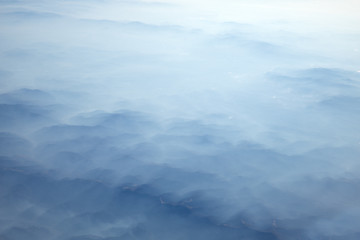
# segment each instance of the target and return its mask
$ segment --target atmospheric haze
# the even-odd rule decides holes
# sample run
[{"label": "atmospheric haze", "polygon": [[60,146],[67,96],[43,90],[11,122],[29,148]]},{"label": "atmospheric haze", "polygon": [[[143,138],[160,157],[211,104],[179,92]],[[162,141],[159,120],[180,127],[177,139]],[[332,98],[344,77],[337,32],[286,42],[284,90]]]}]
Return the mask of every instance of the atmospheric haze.
[{"label": "atmospheric haze", "polygon": [[1,0],[0,8],[0,240],[168,240],[274,240],[360,240],[360,87],[360,3],[353,0],[254,0],[210,0],[139,1],[135,0],[93,0],[85,1]]}]

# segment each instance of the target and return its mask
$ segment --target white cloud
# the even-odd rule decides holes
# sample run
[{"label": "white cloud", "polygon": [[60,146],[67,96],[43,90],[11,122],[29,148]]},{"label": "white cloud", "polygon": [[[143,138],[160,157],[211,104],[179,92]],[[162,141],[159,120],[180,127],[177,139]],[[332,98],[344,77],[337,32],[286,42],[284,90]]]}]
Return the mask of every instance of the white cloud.
[{"label": "white cloud", "polygon": [[[356,224],[341,225],[342,220],[350,221],[358,216],[357,210],[358,196],[351,190],[357,187],[359,144],[359,82],[357,54],[358,42],[356,23],[358,16],[351,10],[344,16],[349,1],[272,1],[238,2],[200,1],[192,2],[182,0],[169,3],[142,1],[32,1],[2,2],[0,56],[2,85],[0,100],[0,160],[4,190],[0,191],[0,206],[5,213],[0,220],[8,224],[0,229],[0,237],[11,239],[111,239],[117,238],[158,239],[220,239],[240,239],[275,239],[274,232],[286,239],[297,237],[312,239],[331,237],[356,239]],[[169,225],[169,232],[161,229],[165,223]]]}]

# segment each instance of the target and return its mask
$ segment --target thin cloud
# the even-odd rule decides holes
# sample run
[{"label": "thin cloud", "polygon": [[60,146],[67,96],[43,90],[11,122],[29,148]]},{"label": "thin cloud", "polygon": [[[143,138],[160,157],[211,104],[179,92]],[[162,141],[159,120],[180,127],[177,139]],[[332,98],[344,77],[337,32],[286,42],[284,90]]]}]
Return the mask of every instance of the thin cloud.
[{"label": "thin cloud", "polygon": [[[328,30],[312,33],[302,21],[295,22],[288,18],[281,22],[272,17],[272,26],[259,22],[260,16],[239,22],[238,18],[225,19],[212,15],[207,5],[201,11],[195,3],[162,4],[139,1],[93,1],[89,2],[71,1],[47,3],[40,1],[10,3],[2,0],[1,41],[0,48],[2,88],[0,96],[0,212],[0,238],[9,239],[83,240],[88,239],[275,239],[358,239],[359,194],[354,191],[358,186],[359,164],[359,76],[353,50],[358,39],[332,28],[332,38],[327,38]],[[270,6],[264,2],[256,2],[262,6]],[[186,6],[195,6],[185,13]],[[230,2],[220,9],[228,9]],[[299,31],[293,30],[300,25]]]}]

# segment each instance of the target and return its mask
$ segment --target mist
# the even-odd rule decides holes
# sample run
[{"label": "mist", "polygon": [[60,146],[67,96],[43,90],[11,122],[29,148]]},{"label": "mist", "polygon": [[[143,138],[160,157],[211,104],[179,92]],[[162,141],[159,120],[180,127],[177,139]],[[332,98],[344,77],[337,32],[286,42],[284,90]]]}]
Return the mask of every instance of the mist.
[{"label": "mist", "polygon": [[306,240],[337,239],[360,239],[360,195],[357,190],[360,185],[360,71],[359,67],[360,19],[356,10],[359,4],[351,0],[340,1],[242,1],[140,1],[95,0],[86,2],[74,0],[45,2],[40,0],[20,1],[0,1],[0,214],[0,238],[6,240],[34,240],[197,239]]}]

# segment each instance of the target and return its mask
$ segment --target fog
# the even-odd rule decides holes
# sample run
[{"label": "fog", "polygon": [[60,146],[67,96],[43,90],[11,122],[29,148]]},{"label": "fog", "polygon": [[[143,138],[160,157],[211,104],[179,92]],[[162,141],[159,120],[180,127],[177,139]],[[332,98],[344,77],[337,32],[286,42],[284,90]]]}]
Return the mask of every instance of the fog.
[{"label": "fog", "polygon": [[129,1],[102,0],[84,1],[69,0],[65,1],[0,1],[0,235],[3,240],[27,240],[206,239],[296,240],[360,239],[360,195],[357,190],[360,185],[360,68],[359,61],[360,37],[358,3],[350,0],[344,1],[237,1]]}]

